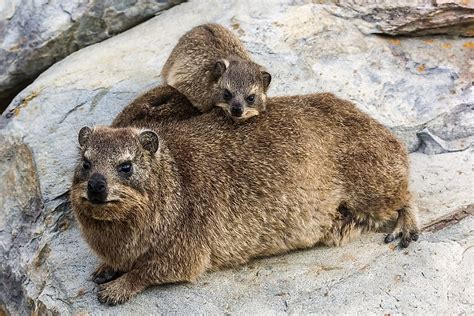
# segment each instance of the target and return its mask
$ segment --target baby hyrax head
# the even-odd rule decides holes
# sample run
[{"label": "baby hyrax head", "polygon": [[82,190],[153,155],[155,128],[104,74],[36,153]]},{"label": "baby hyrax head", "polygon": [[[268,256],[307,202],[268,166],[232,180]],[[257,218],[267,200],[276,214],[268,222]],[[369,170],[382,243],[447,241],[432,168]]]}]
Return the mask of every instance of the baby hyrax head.
[{"label": "baby hyrax head", "polygon": [[159,148],[159,142],[157,134],[150,130],[141,130],[132,128],[84,127],[79,132],[78,139],[80,147],[80,158],[76,167],[71,192],[71,200],[75,211],[80,212],[85,216],[98,220],[125,220],[147,212],[149,207],[147,185],[155,156]]},{"label": "baby hyrax head", "polygon": [[215,97],[215,104],[220,107],[235,121],[239,121],[247,119],[258,114],[266,110],[266,93],[271,81],[271,75],[267,72],[259,65],[253,62],[236,57],[230,57],[225,59],[221,59],[216,62],[213,69],[214,76],[216,80]]}]

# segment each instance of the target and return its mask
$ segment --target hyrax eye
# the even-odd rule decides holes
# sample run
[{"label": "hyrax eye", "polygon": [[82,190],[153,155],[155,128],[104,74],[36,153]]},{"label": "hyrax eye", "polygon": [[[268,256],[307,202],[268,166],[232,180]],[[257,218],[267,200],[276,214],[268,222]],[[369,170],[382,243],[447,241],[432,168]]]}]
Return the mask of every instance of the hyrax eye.
[{"label": "hyrax eye", "polygon": [[224,100],[229,101],[231,98],[232,100],[232,94],[229,90],[225,89],[223,95]]},{"label": "hyrax eye", "polygon": [[126,162],[119,165],[118,169],[119,173],[123,174],[124,175],[131,175],[133,171],[133,168],[131,162]]},{"label": "hyrax eye", "polygon": [[91,167],[91,163],[86,159],[84,159],[82,163],[82,168],[85,170],[89,170]]},{"label": "hyrax eye", "polygon": [[246,99],[249,104],[253,104],[255,101],[255,95],[253,94],[251,95],[250,95],[246,98],[248,99]]}]

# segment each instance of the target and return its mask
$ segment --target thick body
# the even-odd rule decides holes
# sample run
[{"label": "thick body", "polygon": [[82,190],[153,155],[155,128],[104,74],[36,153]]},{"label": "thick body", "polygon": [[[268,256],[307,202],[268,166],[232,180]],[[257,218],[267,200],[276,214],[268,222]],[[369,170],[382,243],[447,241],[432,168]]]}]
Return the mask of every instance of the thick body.
[{"label": "thick body", "polygon": [[[216,109],[205,114],[178,121],[157,121],[153,126],[130,118],[130,124],[118,117],[112,128],[96,129],[91,136],[90,147],[102,139],[116,147],[132,142],[140,127],[145,126],[154,130],[160,139],[160,150],[148,159],[147,176],[142,190],[130,190],[128,197],[108,210],[101,210],[111,218],[103,221],[97,214],[97,207],[80,198],[85,183],[76,175],[72,190],[72,204],[87,241],[105,263],[105,268],[126,273],[114,281],[107,283],[99,295],[103,302],[114,303],[121,302],[152,284],[194,280],[203,271],[242,264],[255,257],[266,256],[320,244],[338,245],[366,229],[372,229],[398,218],[403,221],[398,228],[408,240],[418,231],[408,188],[408,160],[404,146],[385,128],[349,103],[329,94],[314,95],[270,98],[267,114],[242,124],[235,124]],[[408,220],[401,217],[406,209]]]}]

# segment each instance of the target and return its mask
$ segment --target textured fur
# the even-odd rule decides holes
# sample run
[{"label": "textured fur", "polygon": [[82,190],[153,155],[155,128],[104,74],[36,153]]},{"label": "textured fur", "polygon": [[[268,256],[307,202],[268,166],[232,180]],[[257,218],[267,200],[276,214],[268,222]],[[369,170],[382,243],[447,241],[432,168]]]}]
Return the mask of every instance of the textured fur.
[{"label": "textured fur", "polygon": [[[177,121],[161,120],[159,115],[154,117],[156,123],[151,125],[129,117],[129,125],[124,117],[112,127],[95,127],[80,151],[91,161],[93,170],[104,174],[111,189],[113,203],[99,206],[92,205],[83,197],[88,175],[78,164],[71,191],[71,202],[86,240],[104,263],[93,276],[102,284],[98,295],[101,302],[112,304],[124,302],[150,285],[194,280],[205,271],[243,264],[252,258],[283,253],[290,250],[310,247],[318,243],[338,245],[355,237],[363,230],[374,229],[391,221],[398,220],[393,234],[402,232],[402,246],[417,236],[416,210],[408,190],[408,161],[405,147],[385,128],[349,103],[329,94],[314,95],[270,98],[266,115],[258,116],[244,124],[235,124],[216,109],[204,114]],[[138,137],[142,126],[153,129],[160,138],[158,153],[151,155],[139,144]],[[115,169],[126,155],[133,161],[136,177],[130,182],[117,177]],[[123,112],[139,113],[143,103],[133,103]]]},{"label": "textured fur", "polygon": [[177,90],[170,86],[158,86],[148,91],[136,99],[121,112],[117,116],[114,120],[112,125],[118,127],[122,126],[139,125],[145,127],[150,125],[154,125],[158,122],[162,123],[185,120],[200,114],[200,111],[191,104],[185,96],[177,92]]},{"label": "textured fur", "polygon": [[[171,53],[162,70],[162,76],[167,84],[172,86],[183,94],[202,112],[206,112],[216,105],[223,108],[227,114],[237,120],[244,120],[259,114],[265,110],[266,98],[266,93],[272,77],[259,65],[253,62],[239,39],[227,29],[217,24],[204,24],[196,27],[181,37],[176,46]],[[244,107],[242,116],[231,115],[231,103],[239,104]],[[225,100],[223,95],[226,88],[231,94],[233,99]],[[251,105],[246,98],[251,95],[255,95],[255,102]]]}]

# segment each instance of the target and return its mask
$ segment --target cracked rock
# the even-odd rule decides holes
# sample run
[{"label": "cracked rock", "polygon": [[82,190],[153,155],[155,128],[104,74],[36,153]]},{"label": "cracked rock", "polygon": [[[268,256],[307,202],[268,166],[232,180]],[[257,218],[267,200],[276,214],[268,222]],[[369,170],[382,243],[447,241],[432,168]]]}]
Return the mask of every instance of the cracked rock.
[{"label": "cracked rock", "polygon": [[84,47],[101,41],[130,28],[153,16],[159,12],[183,1],[181,0],[153,1],[140,0],[136,1],[120,1],[116,0],[98,1],[85,1],[81,0],[65,1],[39,1],[13,0],[0,3],[0,100],[17,91],[18,84],[23,87],[30,82],[51,65],[77,50]]},{"label": "cracked rock", "polygon": [[373,33],[379,33],[391,35],[419,35],[441,34],[458,35],[470,37],[474,36],[474,5],[472,1],[456,0],[410,1],[377,1],[371,2],[342,0],[336,2],[342,11],[334,10],[340,15],[355,17],[360,19],[359,24],[362,31],[368,34]]}]

